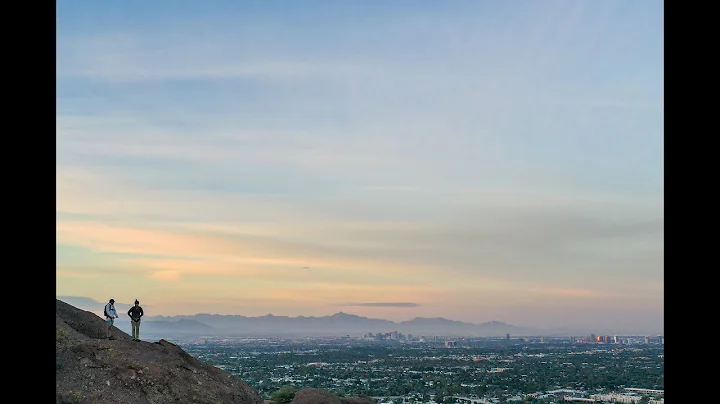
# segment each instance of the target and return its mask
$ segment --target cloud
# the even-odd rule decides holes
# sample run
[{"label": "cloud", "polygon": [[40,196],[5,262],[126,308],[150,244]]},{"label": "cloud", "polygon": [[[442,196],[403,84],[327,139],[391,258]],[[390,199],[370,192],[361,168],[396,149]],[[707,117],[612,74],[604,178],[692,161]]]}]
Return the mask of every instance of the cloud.
[{"label": "cloud", "polygon": [[528,290],[531,292],[537,292],[548,295],[559,297],[594,298],[606,297],[604,293],[592,290],[582,289],[563,289],[549,288],[545,289],[539,288],[532,288]]},{"label": "cloud", "polygon": [[406,302],[367,302],[365,303],[342,303],[337,306],[349,306],[370,307],[417,307],[422,306],[418,303]]},{"label": "cloud", "polygon": [[180,280],[191,274],[249,276],[271,279],[293,279],[302,283],[302,276],[293,269],[310,266],[312,275],[336,280],[351,279],[358,282],[431,283],[434,277],[441,277],[440,283],[453,287],[472,278],[482,288],[522,288],[545,279],[548,273],[563,273],[567,289],[581,289],[589,283],[604,288],[632,289],[626,281],[617,287],[609,274],[626,280],[662,282],[663,202],[652,195],[635,194],[533,191],[526,189],[483,190],[440,188],[398,192],[390,190],[309,197],[305,195],[286,196],[211,193],[188,190],[166,190],[137,186],[109,173],[61,168],[57,169],[57,242],[125,256],[119,261],[148,271],[154,279]]},{"label": "cloud", "polygon": [[[370,46],[361,58],[348,49],[287,55],[289,46],[280,40],[268,48],[237,41],[165,30],[162,35],[145,37],[142,32],[96,35],[89,39],[67,36],[59,38],[59,81],[69,74],[89,86],[82,97],[58,97],[57,158],[60,166],[75,165],[123,173],[126,181],[149,187],[280,194],[343,192],[346,186],[371,189],[431,189],[449,187],[473,189],[498,186],[553,188],[602,184],[608,172],[617,171],[620,178],[645,188],[661,184],[661,175],[633,179],[639,169],[657,168],[658,131],[661,119],[656,100],[618,95],[625,86],[592,85],[599,80],[587,80],[569,85],[551,79],[561,55],[576,62],[564,48],[569,36],[558,34],[583,28],[580,21],[592,14],[581,5],[573,8],[562,25],[545,26],[569,10],[554,6],[533,17],[528,31],[511,36],[505,27],[493,27],[500,32],[477,30],[459,31],[453,22],[427,36],[448,59],[409,47],[410,54],[429,63],[410,63],[402,57]],[[168,92],[164,86],[126,84],[117,88],[116,80],[176,81],[182,77],[198,81],[188,91],[181,82]],[[424,33],[430,16],[420,15],[418,20],[396,16]],[[635,93],[642,95],[663,82],[634,83]],[[266,35],[267,25],[254,25],[242,35]],[[354,25],[347,32],[367,34],[364,26]],[[610,106],[623,112],[600,112]],[[547,48],[532,41],[549,41]],[[394,24],[383,29],[395,31]],[[103,78],[100,83],[87,78]]]},{"label": "cloud", "polygon": [[[241,44],[231,45],[224,39],[216,38],[216,42],[209,38],[200,39],[177,32],[167,32],[163,35],[150,37],[139,34],[122,33],[97,35],[92,38],[65,36],[58,39],[58,73],[60,77],[79,77],[117,83],[212,79],[244,79],[267,80],[310,79],[326,81],[333,78],[345,80],[365,76],[383,74],[383,69],[371,69],[350,61],[342,62],[342,57],[334,60],[303,59],[274,48],[272,54]],[[163,52],[154,52],[161,47]]]},{"label": "cloud", "polygon": [[102,275],[98,273],[91,273],[79,271],[78,269],[70,269],[56,268],[56,277],[67,278],[74,278],[83,279],[81,278],[89,279],[93,279],[102,278]]},{"label": "cloud", "polygon": [[[424,284],[437,283],[455,287],[472,279],[477,288],[521,289],[542,281],[551,273],[563,273],[569,291],[590,283],[602,288],[626,289],[607,279],[610,274],[630,280],[656,281],[657,267],[662,268],[662,222],[645,207],[647,218],[613,222],[607,220],[609,204],[600,212],[584,211],[552,204],[544,207],[488,205],[468,206],[453,206],[453,216],[443,217],[441,209],[427,212],[428,216],[409,216],[406,222],[386,222],[368,217],[367,221],[342,221],[343,214],[323,216],[324,208],[300,203],[294,206],[286,223],[279,207],[273,210],[276,220],[257,220],[272,204],[248,204],[242,215],[251,218],[245,221],[232,215],[244,204],[218,200],[200,211],[221,213],[226,205],[228,215],[209,222],[130,220],[114,223],[97,217],[93,220],[61,220],[56,223],[58,242],[83,247],[106,253],[123,254],[119,261],[150,271],[156,279],[180,279],[190,275],[246,277],[279,281],[313,282],[316,278],[335,281],[352,280],[359,283]],[[617,208],[627,209],[632,205],[620,204]],[[253,206],[262,206],[257,216]],[[562,257],[562,266],[558,267],[558,257]],[[155,207],[160,200],[153,198]]]},{"label": "cloud", "polygon": [[[332,9],[312,23],[272,13],[220,14],[157,16],[150,22],[99,24],[93,19],[79,31],[66,14],[59,14],[56,134],[57,288],[71,294],[106,293],[105,285],[123,285],[134,292],[229,306],[246,305],[275,307],[272,298],[293,308],[327,307],[330,301],[381,302],[391,295],[395,302],[417,302],[423,310],[478,305],[487,308],[569,304],[585,307],[611,300],[616,306],[654,301],[663,297],[664,209],[662,167],[662,13],[641,5],[550,3],[512,11],[468,4],[429,10],[388,10],[349,17]],[[374,30],[366,30],[371,14]]]}]

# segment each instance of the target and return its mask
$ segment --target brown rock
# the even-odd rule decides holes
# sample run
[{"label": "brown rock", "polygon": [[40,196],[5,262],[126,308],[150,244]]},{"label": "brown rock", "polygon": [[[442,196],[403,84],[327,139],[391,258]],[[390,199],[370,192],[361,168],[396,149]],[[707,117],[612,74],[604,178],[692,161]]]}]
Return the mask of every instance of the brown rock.
[{"label": "brown rock", "polygon": [[341,398],[341,404],[376,404],[377,400],[370,397],[365,396],[361,396],[359,397],[345,398]]},{"label": "brown rock", "polygon": [[348,398],[344,397],[339,397],[333,393],[325,390],[313,388],[303,388],[297,391],[291,404],[376,404],[376,400],[366,396]]},{"label": "brown rock", "polygon": [[166,340],[155,342],[133,341],[131,337],[119,329],[114,329],[115,340],[105,339],[105,321],[91,312],[81,310],[57,299],[56,307],[56,403],[101,404],[163,404],[167,403],[182,404],[264,404],[258,392],[238,377],[193,357],[178,346]]},{"label": "brown rock", "polygon": [[341,404],[341,400],[337,395],[325,390],[313,388],[303,388],[297,391],[291,404]]}]

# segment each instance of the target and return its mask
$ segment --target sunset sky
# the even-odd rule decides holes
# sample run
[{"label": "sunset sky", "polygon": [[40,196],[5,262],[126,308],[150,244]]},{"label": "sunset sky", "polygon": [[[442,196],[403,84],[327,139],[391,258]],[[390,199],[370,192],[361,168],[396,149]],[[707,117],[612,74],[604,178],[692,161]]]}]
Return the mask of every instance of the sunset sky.
[{"label": "sunset sky", "polygon": [[626,328],[661,334],[664,326],[663,2],[655,0],[577,0],[211,1],[62,1],[57,2],[56,217],[57,224],[56,295],[91,298],[103,304],[111,297],[123,304],[139,299],[149,316],[206,313],[256,315],[319,316],[340,312],[398,321],[421,317],[440,317],[477,323],[496,320],[524,327],[595,327],[609,332]]}]

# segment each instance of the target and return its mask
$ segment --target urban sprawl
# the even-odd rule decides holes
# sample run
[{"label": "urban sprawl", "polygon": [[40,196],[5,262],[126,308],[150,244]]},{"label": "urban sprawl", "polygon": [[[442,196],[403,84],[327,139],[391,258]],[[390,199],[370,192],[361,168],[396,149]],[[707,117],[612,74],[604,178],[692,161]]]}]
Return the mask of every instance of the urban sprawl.
[{"label": "urban sprawl", "polygon": [[304,387],[320,388],[332,391],[341,396],[369,396],[384,404],[415,403],[431,404],[492,403],[542,404],[571,402],[664,404],[664,336],[616,336],[598,335],[558,337],[467,337],[416,336],[393,333],[369,333],[360,337],[210,337],[178,339],[159,336],[173,341],[195,357],[237,375],[254,387],[267,399],[281,389],[297,390]]}]

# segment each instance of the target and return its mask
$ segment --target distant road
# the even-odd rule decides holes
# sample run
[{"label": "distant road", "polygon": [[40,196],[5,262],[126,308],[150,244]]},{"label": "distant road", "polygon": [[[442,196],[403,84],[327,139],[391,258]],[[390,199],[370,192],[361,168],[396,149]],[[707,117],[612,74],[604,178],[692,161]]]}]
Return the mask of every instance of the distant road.
[{"label": "distant road", "polygon": [[490,404],[491,404],[491,402],[484,398],[476,399],[466,397],[456,396],[452,396],[452,398],[453,398],[464,401],[470,403]]},{"label": "distant road", "polygon": [[[491,404],[491,402],[486,399],[482,398],[476,399],[478,398],[472,398],[457,396],[451,396],[452,398],[464,401],[468,403],[481,404]],[[372,398],[380,400],[391,399],[401,398],[405,403],[406,396],[377,396]]]}]

